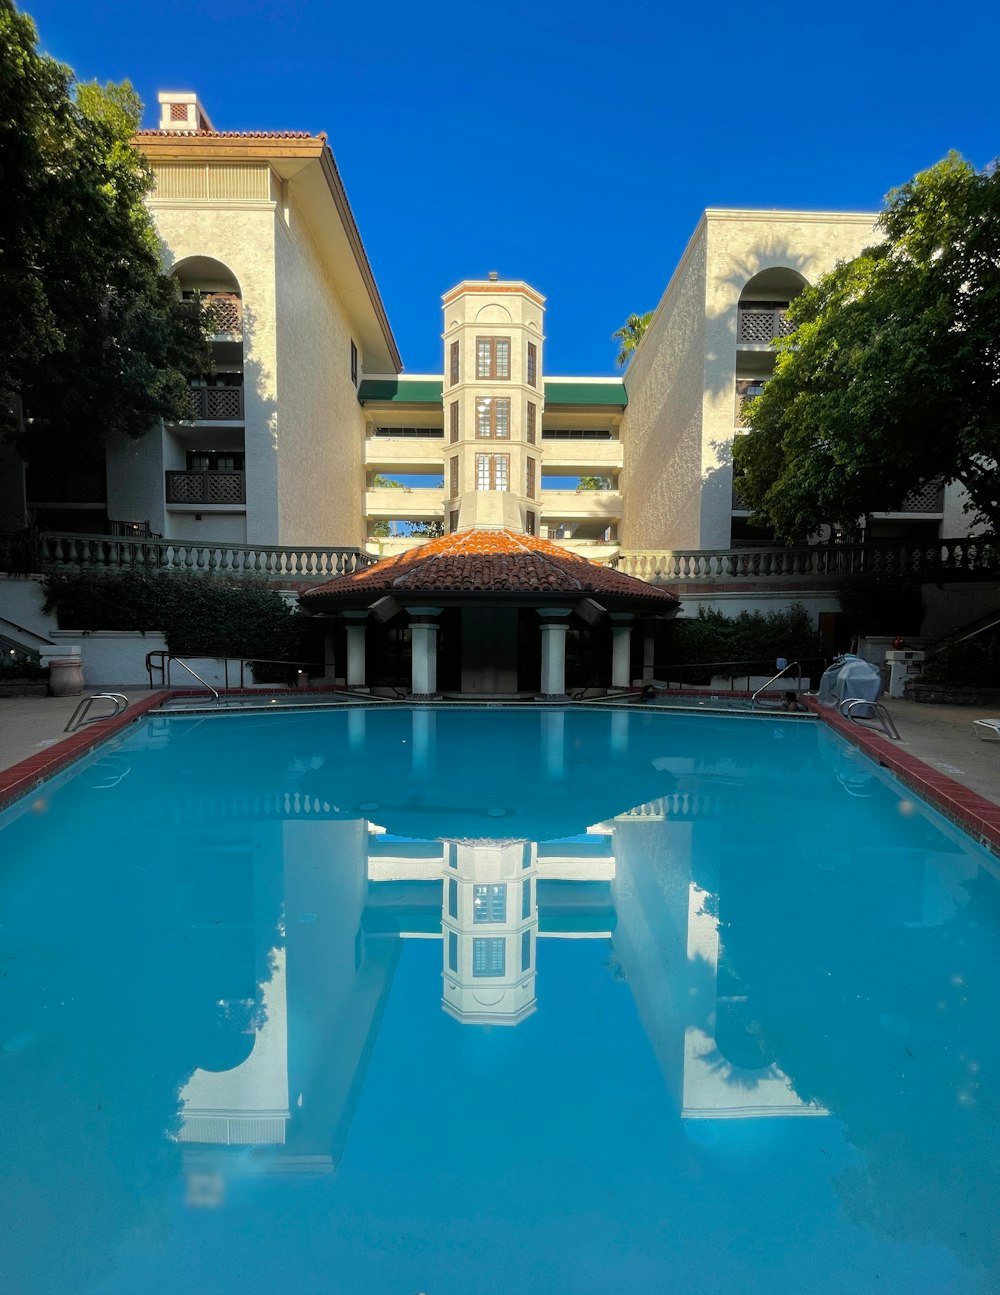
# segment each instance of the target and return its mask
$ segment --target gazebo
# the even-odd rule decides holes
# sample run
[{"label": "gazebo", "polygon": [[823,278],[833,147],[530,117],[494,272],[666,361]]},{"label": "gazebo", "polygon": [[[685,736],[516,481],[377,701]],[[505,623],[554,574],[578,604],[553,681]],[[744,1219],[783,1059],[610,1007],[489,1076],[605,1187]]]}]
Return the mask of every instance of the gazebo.
[{"label": "gazebo", "polygon": [[569,674],[582,686],[620,688],[652,677],[656,624],[674,618],[681,603],[671,593],[587,559],[552,542],[506,529],[467,529],[428,542],[301,594],[300,605],[307,614],[332,620],[327,632],[327,673],[358,689],[388,681],[407,686],[413,698],[430,698],[441,692],[469,696],[566,695],[569,646]]}]

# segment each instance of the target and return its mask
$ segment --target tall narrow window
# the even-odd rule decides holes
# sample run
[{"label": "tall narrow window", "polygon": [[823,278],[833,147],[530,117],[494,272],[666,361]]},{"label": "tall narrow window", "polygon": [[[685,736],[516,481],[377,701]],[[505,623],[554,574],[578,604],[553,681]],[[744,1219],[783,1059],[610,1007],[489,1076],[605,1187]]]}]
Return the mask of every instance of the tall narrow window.
[{"label": "tall narrow window", "polygon": [[452,510],[449,514],[449,533],[455,533],[457,530],[457,523],[459,514],[457,510]]},{"label": "tall narrow window", "polygon": [[350,355],[351,377],[353,385],[357,386],[358,378],[358,348],[352,339],[350,347]]},{"label": "tall narrow window", "polygon": [[510,398],[483,397],[476,400],[476,438],[491,438],[508,439],[510,434]]},{"label": "tall narrow window", "polygon": [[457,880],[453,877],[448,879],[448,912],[450,917],[458,919],[458,891]]},{"label": "tall narrow window", "polygon": [[527,383],[532,386],[537,386],[537,349],[534,343],[527,343]]},{"label": "tall narrow window", "polygon": [[525,515],[525,530],[527,535],[532,536],[536,535],[537,529],[537,518],[535,512],[531,511],[527,511]]},{"label": "tall narrow window", "polygon": [[509,455],[497,455],[483,454],[476,456],[477,490],[490,490],[507,491],[509,487]]},{"label": "tall narrow window", "polygon": [[451,497],[457,496],[459,492],[459,460],[457,455],[450,459],[450,491]]},{"label": "tall narrow window", "polygon": [[531,963],[531,930],[526,930],[522,932],[521,943],[521,972],[529,970]]},{"label": "tall narrow window", "polygon": [[507,380],[510,376],[510,337],[478,337],[477,342],[477,379]]},{"label": "tall narrow window", "polygon": [[458,969],[458,943],[457,934],[453,931],[448,932],[448,964],[451,971],[457,973]]},{"label": "tall narrow window", "polygon": [[450,351],[450,382],[452,386],[459,381],[459,342],[456,341],[451,344]]},{"label": "tall narrow window", "polygon": [[531,911],[531,879],[524,879],[522,882],[522,893],[521,916],[522,920],[530,919]]},{"label": "tall narrow window", "polygon": [[489,937],[491,938],[474,938],[473,943],[473,977],[496,977],[503,976],[505,971],[505,938]]},{"label": "tall narrow window", "polygon": [[526,430],[526,438],[528,443],[532,444],[536,444],[536,407],[534,403],[529,401],[527,405]]},{"label": "tall narrow window", "polygon": [[457,442],[459,433],[459,409],[458,402],[456,401],[451,403],[449,412],[450,428],[450,439],[451,443]]},{"label": "tall narrow window", "polygon": [[473,886],[474,923],[487,923],[504,922],[506,915],[506,882],[497,884],[481,884]]},{"label": "tall narrow window", "polygon": [[529,457],[526,461],[526,492],[527,498],[535,499],[536,479],[535,459]]}]

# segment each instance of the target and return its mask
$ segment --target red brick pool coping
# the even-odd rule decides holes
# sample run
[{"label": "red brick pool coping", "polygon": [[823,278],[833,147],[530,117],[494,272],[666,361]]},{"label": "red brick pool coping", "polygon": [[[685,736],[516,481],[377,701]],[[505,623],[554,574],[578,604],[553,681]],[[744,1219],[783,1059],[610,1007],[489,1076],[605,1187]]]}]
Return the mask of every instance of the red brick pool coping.
[{"label": "red brick pool coping", "polygon": [[[802,702],[821,720],[883,767],[985,846],[1000,856],[1000,807],[913,756],[879,734],[839,715],[836,711],[820,706],[814,697],[803,697]],[[0,772],[0,811],[82,756],[131,724],[170,697],[178,695],[176,690],[161,690],[135,702],[120,716],[73,733],[54,745]],[[696,696],[705,694],[692,690],[688,695]],[[301,690],[297,690],[305,701],[308,695]],[[244,690],[232,690],[234,696]]]}]

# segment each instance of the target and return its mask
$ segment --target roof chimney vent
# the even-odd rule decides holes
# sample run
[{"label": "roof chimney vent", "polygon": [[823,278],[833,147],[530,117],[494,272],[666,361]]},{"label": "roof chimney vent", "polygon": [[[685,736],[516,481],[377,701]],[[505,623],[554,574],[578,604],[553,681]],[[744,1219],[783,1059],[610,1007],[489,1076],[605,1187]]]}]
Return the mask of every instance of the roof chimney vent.
[{"label": "roof chimney vent", "polygon": [[488,272],[488,277],[489,281],[494,282],[498,281],[498,273],[495,269]]},{"label": "roof chimney vent", "polygon": [[161,92],[157,93],[160,110],[159,130],[180,133],[203,131],[214,132],[214,128],[196,95],[191,92]]}]

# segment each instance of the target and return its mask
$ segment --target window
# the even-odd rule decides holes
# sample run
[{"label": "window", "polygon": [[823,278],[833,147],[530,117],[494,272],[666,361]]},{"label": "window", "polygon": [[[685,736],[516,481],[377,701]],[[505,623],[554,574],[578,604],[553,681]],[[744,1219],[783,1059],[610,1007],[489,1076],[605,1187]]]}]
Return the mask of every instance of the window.
[{"label": "window", "polygon": [[476,455],[477,481],[476,490],[495,490],[508,491],[509,455]]},{"label": "window", "polygon": [[537,349],[535,344],[529,342],[527,346],[527,381],[530,386],[537,386]]},{"label": "window", "polygon": [[506,883],[498,884],[478,884],[473,886],[474,916],[474,923],[504,922],[506,917]]},{"label": "window", "polygon": [[531,963],[531,930],[526,930],[522,933],[521,940],[521,972],[529,970]]},{"label": "window", "polygon": [[526,495],[530,498],[535,498],[536,482],[536,477],[535,460],[529,457],[526,462]]},{"label": "window", "polygon": [[458,402],[454,401],[450,406],[449,416],[450,420],[450,442],[453,443],[457,442],[459,434],[459,409]]},{"label": "window", "polygon": [[457,455],[450,459],[450,493],[453,498],[459,494],[459,460]]},{"label": "window", "polygon": [[458,888],[456,878],[448,878],[448,915],[453,918],[458,918]]},{"label": "window", "polygon": [[529,401],[527,405],[526,430],[526,439],[529,444],[536,444],[536,407],[534,403]]},{"label": "window", "polygon": [[451,344],[450,351],[450,384],[453,385],[459,381],[459,342],[456,341]]},{"label": "window", "polygon": [[458,941],[456,932],[450,931],[448,934],[448,966],[451,971],[457,973],[458,969]]},{"label": "window", "polygon": [[352,384],[356,387],[358,383],[358,351],[355,343],[352,339],[350,346],[350,356],[351,376]]},{"label": "window", "polygon": [[457,530],[457,524],[459,515],[458,510],[452,510],[449,514],[449,533],[455,533]]},{"label": "window", "polygon": [[473,977],[496,977],[505,975],[505,940],[501,938],[474,938],[473,943]]},{"label": "window", "polygon": [[535,512],[531,511],[527,511],[525,515],[525,531],[527,535],[532,536],[536,535],[537,531],[537,518]]},{"label": "window", "polygon": [[522,881],[522,896],[521,915],[522,919],[529,919],[531,912],[531,882],[529,878]]},{"label": "window", "polygon": [[477,364],[477,379],[507,380],[510,376],[510,337],[479,337],[476,344]]},{"label": "window", "polygon": [[239,452],[196,451],[188,451],[186,457],[188,471],[204,472],[209,471],[232,472],[237,471],[241,472],[245,470],[245,453]]},{"label": "window", "polygon": [[476,400],[476,438],[491,438],[508,439],[510,434],[510,399],[506,398],[483,397]]}]

